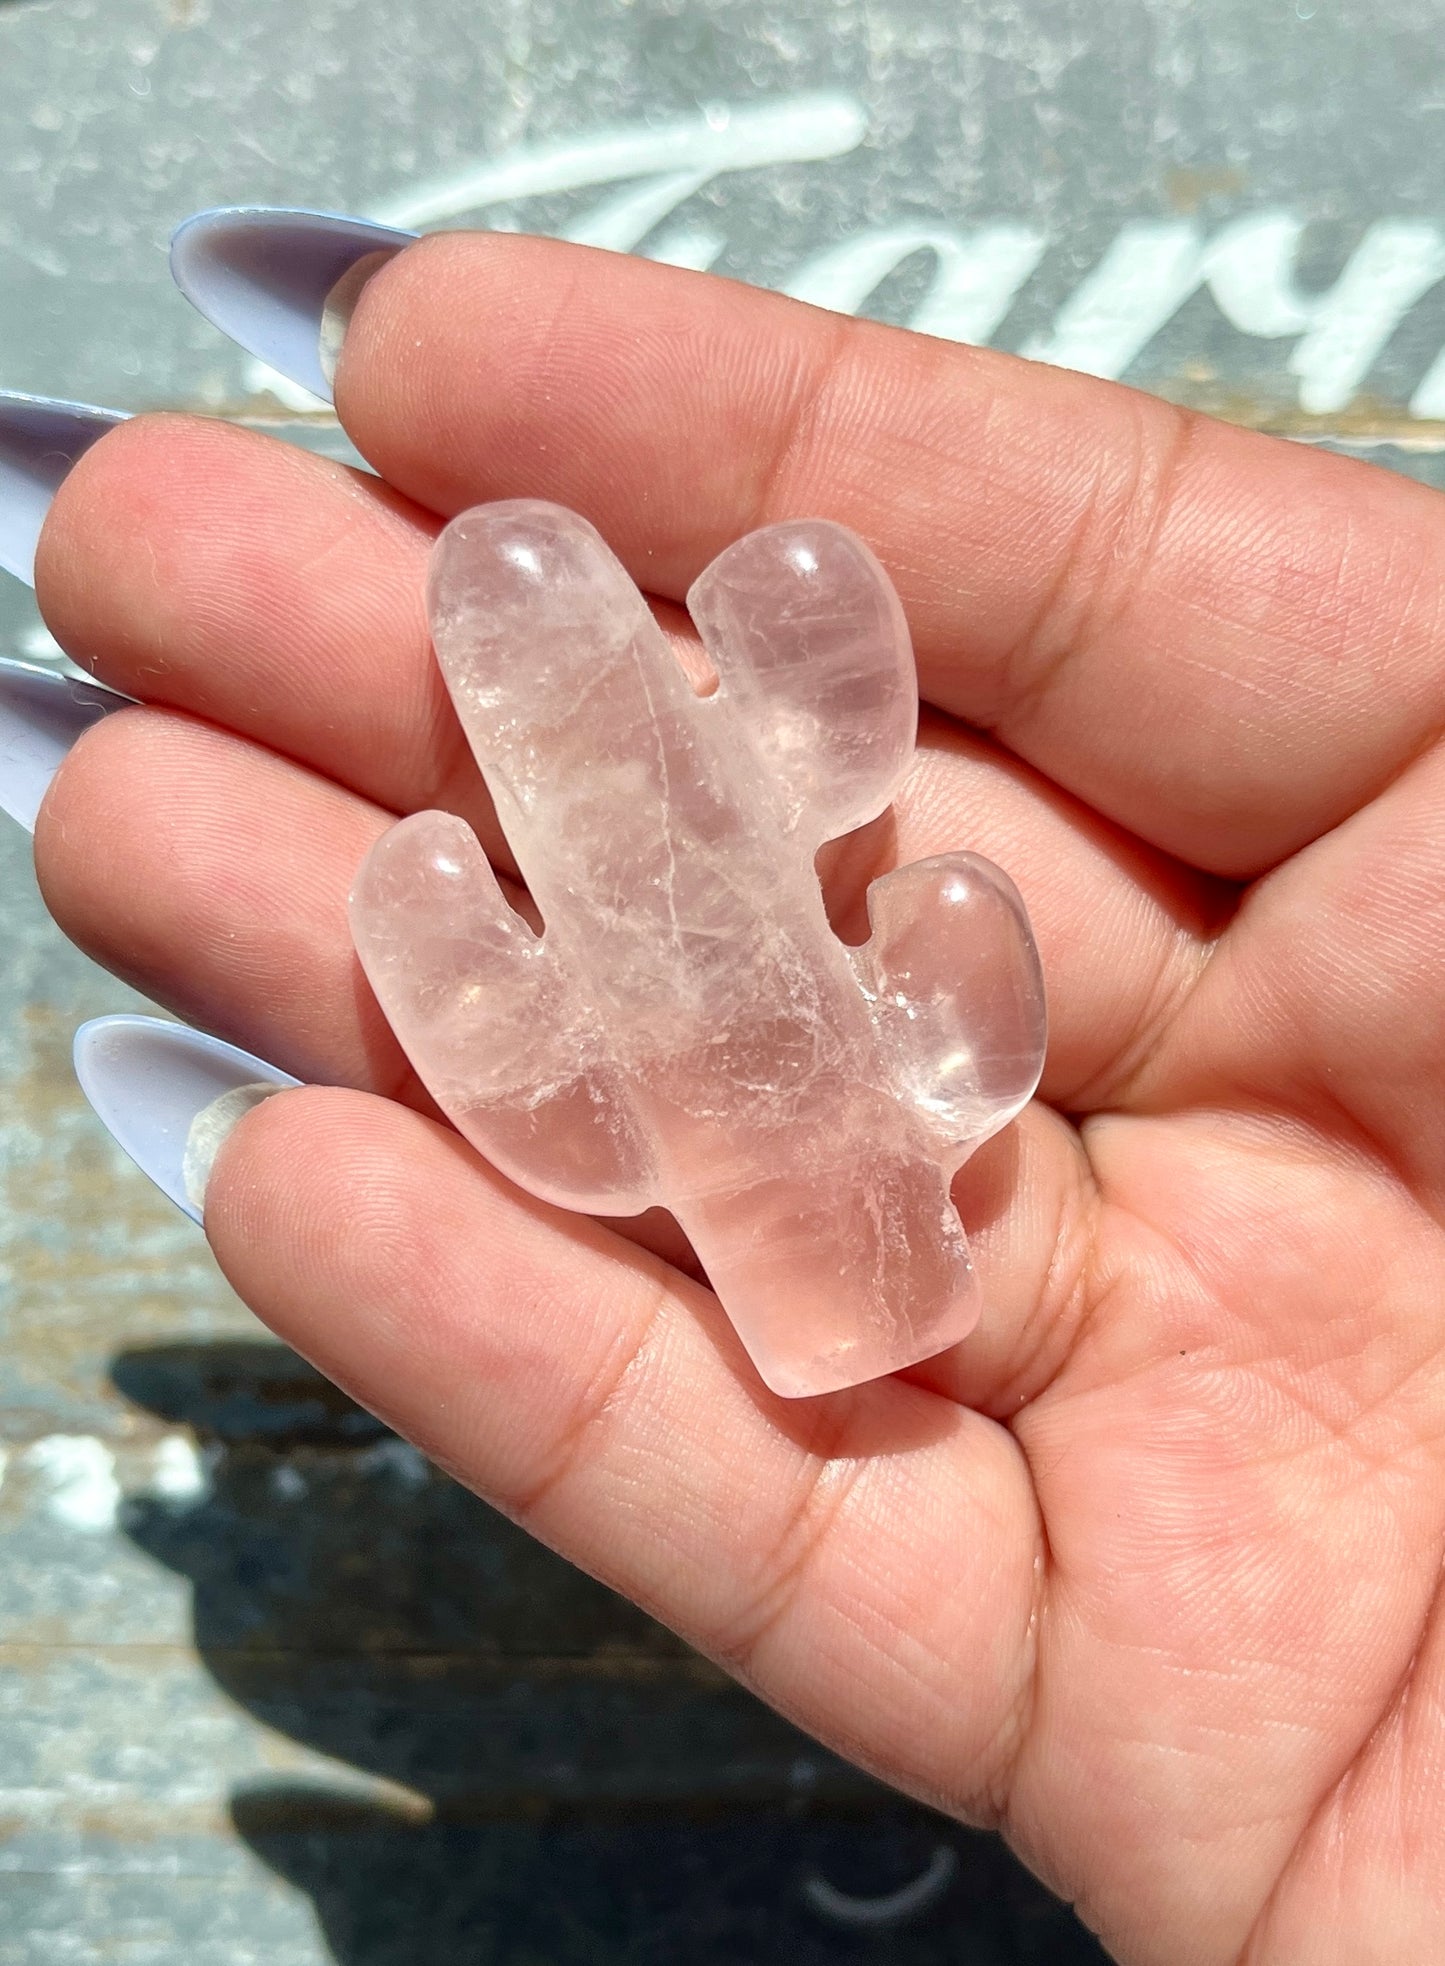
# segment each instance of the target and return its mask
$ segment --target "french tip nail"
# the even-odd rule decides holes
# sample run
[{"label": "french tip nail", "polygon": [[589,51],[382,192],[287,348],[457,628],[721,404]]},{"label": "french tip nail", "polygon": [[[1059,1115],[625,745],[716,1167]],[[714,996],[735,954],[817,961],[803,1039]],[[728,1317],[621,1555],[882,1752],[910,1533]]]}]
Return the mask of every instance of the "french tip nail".
[{"label": "french tip nail", "polygon": [[71,747],[88,728],[113,711],[126,706],[131,700],[102,686],[20,662],[0,658],[0,808],[31,834],[46,791]]},{"label": "french tip nail", "polygon": [[218,1150],[245,1112],[274,1092],[298,1086],[302,1082],[255,1055],[184,1026],[158,1018],[125,1014],[92,1019],[76,1031],[73,1050],[75,1073],[88,1102],[117,1143],[162,1192],[194,1222],[202,1223],[205,1182]]},{"label": "french tip nail", "polygon": [[123,413],[87,404],[0,390],[0,567],[33,588],[35,551],[45,516],[60,484],[83,452],[125,417]]},{"label": "french tip nail", "polygon": [[171,242],[171,270],[177,286],[205,318],[253,356],[325,402],[331,402],[336,353],[357,294],[378,265],[415,240],[418,234],[362,219],[308,210],[264,207],[222,207],[192,215],[177,228]]}]

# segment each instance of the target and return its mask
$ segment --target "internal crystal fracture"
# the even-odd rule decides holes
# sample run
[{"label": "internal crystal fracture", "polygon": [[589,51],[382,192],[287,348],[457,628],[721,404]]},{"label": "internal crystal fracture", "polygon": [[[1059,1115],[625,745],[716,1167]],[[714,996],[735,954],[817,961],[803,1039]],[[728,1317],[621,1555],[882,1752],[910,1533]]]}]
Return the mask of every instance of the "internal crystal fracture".
[{"label": "internal crystal fracture", "polygon": [[674,1212],[764,1381],[781,1395],[820,1394],[908,1366],[962,1339],[978,1317],[978,1286],[950,1186],[959,1165],[1029,1101],[1041,1072],[1046,1016],[1037,954],[1018,892],[999,868],[961,851],[886,873],[868,889],[869,941],[851,949],[829,927],[815,864],[820,846],[876,818],[890,803],[913,760],[919,699],[906,623],[888,578],[862,541],[829,521],[790,522],[755,531],[727,549],[697,578],[687,602],[718,680],[700,695],[626,572],[589,523],[556,505],[522,500],[479,507],[453,520],[435,546],[428,596],[437,658],[544,929],[539,936],[509,903],[470,827],[451,814],[428,811],[400,821],[372,850],[352,898],[353,931],[369,980],[419,1075],[461,1133],[506,1175],[539,1198],[581,1212],[628,1217],[659,1203]]}]

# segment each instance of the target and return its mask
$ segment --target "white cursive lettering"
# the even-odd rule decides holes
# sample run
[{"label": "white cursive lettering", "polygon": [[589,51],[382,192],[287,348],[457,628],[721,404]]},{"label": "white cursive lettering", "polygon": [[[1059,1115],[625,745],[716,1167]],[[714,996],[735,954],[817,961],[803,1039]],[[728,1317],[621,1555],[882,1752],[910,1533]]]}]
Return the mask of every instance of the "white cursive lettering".
[{"label": "white cursive lettering", "polygon": [[[1236,218],[1211,234],[1189,218],[1129,221],[1052,320],[1021,352],[1037,360],[1113,379],[1121,378],[1187,301],[1206,290],[1233,328],[1264,339],[1295,338],[1288,363],[1305,412],[1329,416],[1347,408],[1400,324],[1445,274],[1445,230],[1420,220],[1387,218],[1370,226],[1332,288],[1318,293],[1301,289],[1295,279],[1305,222],[1289,210],[1274,208]],[[415,229],[554,193],[617,186],[565,229],[569,239],[703,271],[715,264],[728,242],[712,225],[668,219],[719,174],[835,159],[855,149],[867,133],[865,110],[850,96],[824,90],[747,106],[707,106],[696,116],[519,149],[398,195],[372,214],[382,222]],[[784,292],[839,312],[856,313],[887,277],[918,252],[932,255],[933,277],[907,324],[940,338],[982,344],[998,332],[1049,247],[1047,235],[1031,225],[1001,220],[962,230],[924,219],[873,227],[806,257],[784,284]],[[1409,408],[1419,418],[1445,419],[1444,352],[1419,384]],[[247,382],[297,408],[315,408],[314,399],[260,364],[250,363]]]}]

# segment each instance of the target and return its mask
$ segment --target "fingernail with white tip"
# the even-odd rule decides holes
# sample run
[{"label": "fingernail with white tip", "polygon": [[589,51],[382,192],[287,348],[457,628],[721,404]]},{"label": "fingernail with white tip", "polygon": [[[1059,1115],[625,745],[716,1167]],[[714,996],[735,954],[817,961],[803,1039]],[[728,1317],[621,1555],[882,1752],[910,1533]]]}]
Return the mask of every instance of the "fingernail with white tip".
[{"label": "fingernail with white tip", "polygon": [[373,273],[419,236],[412,232],[350,217],[281,208],[218,208],[193,215],[177,229],[171,245],[171,273],[182,292],[213,325],[280,374],[328,403],[339,350],[360,292]]},{"label": "fingernail with white tip", "polygon": [[136,1014],[95,1019],[78,1029],[74,1042],[74,1064],[81,1088],[107,1130],[142,1171],[194,1222],[202,1222],[206,1188],[218,1153],[240,1120],[262,1100],[302,1082],[254,1055],[182,1025]]},{"label": "fingernail with white tip", "polygon": [[58,488],[82,453],[125,418],[123,413],[85,404],[0,391],[0,567],[33,588],[35,552],[43,521]]},{"label": "fingernail with white tip", "polygon": [[87,728],[126,704],[131,700],[96,684],[78,681],[52,670],[0,659],[0,808],[32,834],[45,793],[71,747]]}]

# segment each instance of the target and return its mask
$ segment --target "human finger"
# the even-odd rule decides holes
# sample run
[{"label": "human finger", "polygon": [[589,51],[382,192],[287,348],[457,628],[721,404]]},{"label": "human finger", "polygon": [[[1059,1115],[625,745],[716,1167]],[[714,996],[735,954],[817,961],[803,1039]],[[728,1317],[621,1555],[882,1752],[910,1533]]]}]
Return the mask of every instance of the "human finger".
[{"label": "human finger", "polygon": [[390,482],[439,514],[506,495],[551,497],[592,517],[644,587],[675,600],[721,547],[766,520],[819,515],[850,525],[873,545],[899,588],[912,628],[925,695],[1003,742],[1134,833],[1207,870],[1242,878],[1273,864],[1371,797],[1439,724],[1445,703],[1437,646],[1445,604],[1445,559],[1436,494],[1373,468],[1236,430],[1111,384],[833,314],[725,281],[559,242],[473,233],[428,237],[387,262],[360,291],[335,382],[339,410],[356,443]]},{"label": "human finger", "polygon": [[[397,1049],[359,973],[346,916],[346,896],[370,847],[397,814],[243,737],[159,708],[118,712],[87,733],[64,764],[39,817],[36,858],[48,904],[67,933],[98,960],[182,1015],[303,1077],[390,1091],[409,1082]],[[1053,1025],[1044,1094],[1072,1107],[1107,1102],[1137,1054],[1191,988],[1209,948],[1220,897],[1121,837],[984,743],[936,723],[895,808],[879,824],[840,843],[825,862],[826,887],[843,931],[861,940],[867,882],[897,865],[965,844],[1009,869],[1030,906],[1043,955]]]},{"label": "human finger", "polygon": [[[206,1228],[228,1279],[276,1332],[451,1472],[549,1543],[663,1619],[816,1734],[929,1799],[973,1816],[989,1811],[1016,1745],[1031,1663],[1038,1532],[1024,1460],[1005,1429],[939,1395],[894,1379],[814,1402],[781,1402],[761,1388],[710,1295],[592,1223],[528,1202],[440,1127],[385,1103],[342,1092],[283,1093],[246,1118],[222,1149],[206,1192]],[[958,1685],[958,1659],[970,1659],[967,1687]]]}]

